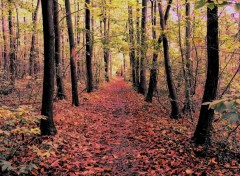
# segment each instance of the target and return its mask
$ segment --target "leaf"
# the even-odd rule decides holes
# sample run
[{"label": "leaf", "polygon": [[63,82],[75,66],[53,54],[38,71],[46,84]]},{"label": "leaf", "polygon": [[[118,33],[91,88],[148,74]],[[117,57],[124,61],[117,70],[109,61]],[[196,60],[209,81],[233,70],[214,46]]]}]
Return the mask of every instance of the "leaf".
[{"label": "leaf", "polygon": [[0,163],[2,171],[3,172],[8,171],[12,171],[13,169],[13,167],[12,167],[10,162],[3,160],[2,159]]},{"label": "leaf", "polygon": [[213,10],[215,6],[213,3],[210,3],[206,6],[210,9]]},{"label": "leaf", "polygon": [[240,12],[240,3],[236,3],[235,6],[236,11]]},{"label": "leaf", "polygon": [[190,169],[186,169],[185,173],[186,171],[186,174],[192,175],[190,174],[193,174],[193,171]]},{"label": "leaf", "polygon": [[226,120],[230,122],[231,124],[236,122],[240,120],[240,115],[238,113],[234,112],[227,112],[229,113],[224,113],[226,114],[222,115],[221,119],[224,120]]},{"label": "leaf", "polygon": [[197,1],[195,5],[195,9],[199,9],[205,5],[206,3],[206,1],[204,0],[200,0],[198,1]]}]

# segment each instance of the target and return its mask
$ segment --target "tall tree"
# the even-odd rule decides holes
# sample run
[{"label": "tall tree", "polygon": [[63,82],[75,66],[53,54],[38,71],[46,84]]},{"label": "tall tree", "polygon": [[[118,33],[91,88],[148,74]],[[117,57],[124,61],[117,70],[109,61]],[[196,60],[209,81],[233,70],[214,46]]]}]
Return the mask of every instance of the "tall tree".
[{"label": "tall tree", "polygon": [[145,94],[146,90],[146,69],[145,67],[147,47],[146,42],[146,34],[147,30],[146,26],[147,22],[147,0],[142,0],[142,13],[141,30],[141,52],[140,69],[140,81],[138,89],[138,92],[142,94]]},{"label": "tall tree", "polygon": [[141,39],[140,34],[141,36],[140,31],[140,8],[138,7],[139,5],[139,0],[136,0],[137,9],[136,10],[136,51],[135,62],[136,60],[135,65],[135,83],[136,87],[139,87],[139,79],[140,73],[139,73],[140,51],[140,43]]},{"label": "tall tree", "polygon": [[156,90],[157,80],[157,68],[158,50],[158,44],[156,40],[157,39],[156,32],[156,13],[157,9],[156,0],[151,0],[151,9],[152,25],[152,29],[153,47],[153,52],[152,67],[150,71],[150,77],[148,90],[147,95],[145,99],[145,101],[150,102],[152,102],[152,99],[155,88]]},{"label": "tall tree", "polygon": [[3,1],[1,2],[2,10],[1,8],[2,12],[2,24],[3,40],[3,53],[4,63],[3,65],[5,70],[8,71],[8,49],[7,44],[8,46],[7,35],[7,17],[5,13],[6,5],[7,4]]},{"label": "tall tree", "polygon": [[165,15],[163,14],[162,3],[163,2],[159,2],[158,4],[160,17],[160,25],[163,32],[162,36],[164,55],[164,63],[166,76],[168,89],[169,93],[169,96],[171,104],[171,118],[176,119],[178,119],[180,116],[179,108],[178,104],[178,100],[175,88],[174,86],[172,74],[170,62],[169,48],[168,39],[164,31],[166,30],[166,21],[168,17],[172,2],[172,0],[169,0],[168,3]]},{"label": "tall tree", "polygon": [[103,39],[104,37],[103,41],[103,45],[104,59],[105,76],[105,81],[109,82],[109,39],[108,34],[109,36],[108,31],[108,20],[110,19],[107,19],[107,11],[106,6],[107,8],[106,0],[103,0],[103,36],[104,34]]},{"label": "tall tree", "polygon": [[87,82],[87,92],[92,92],[93,88],[93,81],[92,64],[92,53],[93,55],[92,48],[92,43],[93,43],[91,35],[91,16],[89,7],[90,5],[90,0],[85,0],[86,9],[85,12],[85,20],[86,38],[86,64]]},{"label": "tall tree", "polygon": [[[214,5],[214,3],[212,0],[208,0],[208,4],[209,3],[215,6],[211,10],[210,8],[207,8],[207,54],[208,62],[207,71],[207,75],[202,103],[210,102],[216,99],[218,83],[219,73],[219,48],[218,27],[218,9],[217,5]],[[200,114],[198,122],[193,138],[196,144],[202,144],[209,143],[210,141],[211,130],[212,126],[212,122],[214,114],[214,110],[210,108],[206,104],[202,104],[200,112]]]},{"label": "tall tree", "polygon": [[34,65],[37,65],[35,64],[36,60],[36,37],[38,17],[38,13],[40,6],[41,1],[39,0],[37,2],[36,8],[34,12],[32,17],[33,23],[33,27],[31,43],[30,51],[29,62],[29,74],[30,76],[34,76],[34,70],[37,70],[35,69],[37,68],[34,69]]},{"label": "tall tree", "polygon": [[12,8],[13,10],[12,6],[12,2],[13,4],[12,0],[8,0],[9,9],[8,10],[8,15],[9,31],[10,48],[10,72],[11,76],[10,74],[11,83],[13,84],[15,83],[16,69],[16,53],[15,55],[16,46],[15,39],[13,31],[13,21]]},{"label": "tall tree", "polygon": [[61,100],[66,98],[65,92],[64,89],[64,85],[62,77],[62,71],[61,56],[62,52],[61,51],[61,34],[59,24],[59,7],[58,0],[54,0],[54,22],[55,40],[55,56],[56,74],[57,92],[56,97],[60,99]]},{"label": "tall tree", "polygon": [[78,91],[78,86],[76,70],[76,49],[75,45],[73,29],[72,24],[71,11],[70,4],[69,0],[65,0],[66,14],[67,14],[66,18],[67,22],[68,34],[69,38],[70,52],[70,64],[71,74],[72,92],[72,104],[76,106],[79,106]]},{"label": "tall tree", "polygon": [[136,86],[135,69],[135,49],[134,34],[133,17],[132,7],[132,3],[131,5],[129,1],[128,4],[128,18],[129,34],[129,46],[130,50],[129,54],[131,67],[131,73],[133,85],[134,87]]},{"label": "tall tree", "polygon": [[40,126],[42,136],[43,135],[52,135],[56,134],[57,131],[54,124],[53,117],[53,107],[54,85],[54,54],[55,50],[54,48],[55,44],[54,33],[54,29],[53,8],[53,1],[55,0],[42,0],[42,13],[43,21],[44,43],[44,72],[43,85],[42,106],[41,114],[47,117],[45,118],[47,119],[41,119]]},{"label": "tall tree", "polygon": [[192,62],[190,58],[191,56],[191,42],[190,44],[191,36],[191,29],[190,12],[190,8],[191,6],[189,0],[186,0],[185,11],[186,25],[185,30],[186,34],[185,39],[185,43],[186,47],[185,52],[185,62],[183,68],[185,83],[185,98],[183,112],[188,114],[192,116],[193,106],[192,98],[193,94],[193,87],[194,89],[193,82],[193,74]]}]

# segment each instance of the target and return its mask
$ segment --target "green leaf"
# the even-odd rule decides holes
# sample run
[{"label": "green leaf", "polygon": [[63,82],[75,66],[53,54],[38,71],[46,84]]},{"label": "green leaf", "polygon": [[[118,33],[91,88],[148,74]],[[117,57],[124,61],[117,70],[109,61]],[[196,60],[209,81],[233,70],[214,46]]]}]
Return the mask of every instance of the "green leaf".
[{"label": "green leaf", "polygon": [[206,1],[204,0],[200,0],[198,1],[197,1],[195,5],[195,9],[199,9],[205,5],[206,3]]},{"label": "green leaf", "polygon": [[236,3],[235,5],[235,9],[239,12],[240,12],[240,3]]},{"label": "green leaf", "polygon": [[222,120],[226,120],[230,122],[231,124],[236,122],[240,120],[240,115],[238,113],[234,112],[227,112],[229,113],[225,113],[221,118]]},{"label": "green leaf", "polygon": [[210,9],[213,10],[215,6],[214,3],[210,3],[206,6]]}]

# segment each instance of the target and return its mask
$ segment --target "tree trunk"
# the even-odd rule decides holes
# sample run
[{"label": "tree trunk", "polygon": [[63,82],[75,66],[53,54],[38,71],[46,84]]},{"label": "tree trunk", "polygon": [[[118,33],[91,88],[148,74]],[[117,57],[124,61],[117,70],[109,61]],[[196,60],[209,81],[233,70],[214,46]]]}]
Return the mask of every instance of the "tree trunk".
[{"label": "tree trunk", "polygon": [[3,40],[3,56],[4,60],[3,67],[4,65],[4,70],[8,71],[9,67],[8,69],[8,63],[9,57],[8,59],[9,54],[8,53],[8,49],[7,44],[8,46],[7,35],[7,17],[5,13],[4,14],[6,7],[6,3],[2,1],[1,3],[2,9],[1,8],[2,12],[2,24]]},{"label": "tree trunk", "polygon": [[142,0],[142,13],[141,30],[141,52],[140,69],[140,81],[138,89],[138,92],[142,94],[145,94],[146,90],[146,70],[145,66],[146,58],[147,47],[146,42],[146,36],[147,28],[146,30],[147,16],[147,0]]},{"label": "tree trunk", "polygon": [[193,74],[192,61],[190,60],[191,54],[191,46],[190,42],[191,38],[191,31],[190,12],[190,2],[187,0],[186,1],[186,22],[186,51],[185,55],[186,59],[185,69],[185,98],[183,112],[188,114],[191,116],[192,116],[193,106],[192,98],[194,90],[193,92],[194,85],[193,87]]},{"label": "tree trunk", "polygon": [[[139,77],[140,73],[139,72],[140,52],[140,41],[141,43],[140,34],[140,16],[139,18],[140,13],[140,9],[138,8],[137,7],[136,17],[137,15],[136,20],[136,42],[137,40],[136,49],[136,54],[135,61],[136,59],[135,67],[136,65],[135,72],[135,79],[136,79],[135,81],[136,87],[139,87]],[[139,5],[138,2],[139,4],[138,0],[137,1],[137,5]]]},{"label": "tree trunk", "polygon": [[[215,5],[213,9],[208,8],[207,11],[207,54],[208,60],[207,73],[207,77],[205,85],[204,93],[202,103],[209,102],[215,100],[217,93],[218,82],[219,72],[219,53],[218,32],[218,7]],[[211,130],[212,126],[212,122],[214,114],[214,110],[208,107],[208,105],[202,105],[201,107],[200,114],[198,122],[193,138],[196,144],[202,144],[209,143],[210,141]],[[212,3],[214,2],[210,0],[207,2]]]},{"label": "tree trunk", "polygon": [[56,72],[56,76],[57,90],[56,97],[61,100],[66,98],[65,92],[64,89],[64,85],[62,77],[62,72],[61,55],[61,35],[59,25],[59,7],[58,0],[54,0],[54,22],[55,40],[55,60]]},{"label": "tree trunk", "polygon": [[9,5],[8,16],[9,14],[8,18],[9,28],[10,46],[10,74],[11,84],[14,84],[15,83],[16,69],[16,58],[15,51],[16,49],[15,38],[13,34],[13,27],[12,10],[12,0],[8,0]]},{"label": "tree trunk", "polygon": [[132,80],[131,78],[134,87],[136,86],[135,69],[135,50],[134,35],[133,18],[132,6],[129,3],[128,5],[128,16],[129,32],[129,46],[130,50],[129,54],[131,67],[131,72]]},{"label": "tree trunk", "polygon": [[[171,115],[170,117],[174,119],[178,119],[180,116],[178,102],[177,96],[173,81],[171,68],[170,64],[169,47],[167,36],[164,32],[162,35],[163,46],[164,54],[164,61],[166,76],[169,93],[170,103],[171,101]],[[160,24],[163,32],[164,31],[166,30],[166,22],[168,15],[167,11],[169,11],[171,6],[172,0],[169,0],[169,1],[165,15],[165,16],[163,15],[162,4],[160,3],[158,3],[160,18]]]},{"label": "tree trunk", "polygon": [[90,4],[90,0],[85,0],[86,5],[85,16],[85,20],[86,38],[86,62],[87,84],[87,92],[92,92],[93,88],[93,82],[92,65],[92,53],[93,55],[92,49],[92,45],[93,41],[90,39],[92,39],[91,34],[91,20],[90,9],[88,7]]},{"label": "tree trunk", "polygon": [[44,43],[44,72],[43,85],[42,106],[41,114],[47,117],[45,118],[47,119],[41,119],[40,126],[42,136],[43,135],[55,135],[57,131],[54,125],[53,116],[53,107],[54,85],[54,51],[55,53],[54,44],[54,31],[53,10],[53,1],[55,0],[42,0],[42,11],[43,21]]},{"label": "tree trunk", "polygon": [[38,15],[38,11],[40,7],[40,2],[42,1],[38,0],[37,3],[36,9],[35,10],[33,14],[33,27],[31,43],[30,51],[29,62],[29,74],[30,76],[34,76],[34,67],[36,60],[35,61],[36,57],[36,35],[37,29]]},{"label": "tree trunk", "polygon": [[105,8],[106,4],[106,1],[104,0],[103,16],[104,30],[103,32],[104,36],[103,44],[104,56],[104,60],[105,76],[105,81],[109,82],[109,48],[108,44],[109,45],[108,35],[107,31],[108,33],[107,24],[107,17],[106,6]]},{"label": "tree trunk", "polygon": [[[156,90],[157,80],[157,67],[158,51],[158,47],[156,42],[154,45],[153,51],[154,49],[153,54],[152,67],[150,71],[150,75],[149,86],[146,98],[145,97],[145,101],[150,102],[152,102],[152,99],[155,88]],[[151,2],[152,6],[151,10],[152,22],[152,36],[155,43],[156,41],[156,9],[157,11],[156,5],[156,1],[153,1]]]},{"label": "tree trunk", "polygon": [[67,22],[68,34],[69,38],[70,52],[70,64],[71,74],[72,92],[72,104],[76,106],[79,106],[78,91],[77,79],[76,70],[76,55],[74,37],[71,14],[70,4],[69,0],[65,0],[66,14],[67,14],[66,18]]}]

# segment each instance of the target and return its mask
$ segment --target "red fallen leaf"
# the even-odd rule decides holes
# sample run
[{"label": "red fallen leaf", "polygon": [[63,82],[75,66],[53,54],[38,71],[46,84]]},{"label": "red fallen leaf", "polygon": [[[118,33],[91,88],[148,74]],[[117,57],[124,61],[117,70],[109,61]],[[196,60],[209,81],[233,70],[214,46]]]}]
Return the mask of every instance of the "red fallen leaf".
[{"label": "red fallen leaf", "polygon": [[186,174],[190,174],[189,175],[193,174],[193,171],[191,169],[187,169],[185,170]]}]

